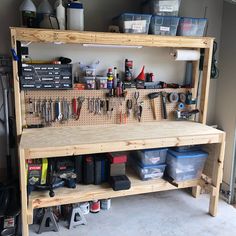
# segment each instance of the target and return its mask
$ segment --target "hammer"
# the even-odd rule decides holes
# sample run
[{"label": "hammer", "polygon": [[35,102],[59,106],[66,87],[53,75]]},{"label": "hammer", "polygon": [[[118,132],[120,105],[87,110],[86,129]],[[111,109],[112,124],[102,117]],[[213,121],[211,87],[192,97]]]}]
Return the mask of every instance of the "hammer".
[{"label": "hammer", "polygon": [[157,108],[155,103],[155,99],[159,97],[160,95],[160,93],[159,92],[155,92],[155,93],[148,94],[148,98],[150,99],[151,103],[152,110],[153,112],[153,116],[156,121],[157,119]]}]

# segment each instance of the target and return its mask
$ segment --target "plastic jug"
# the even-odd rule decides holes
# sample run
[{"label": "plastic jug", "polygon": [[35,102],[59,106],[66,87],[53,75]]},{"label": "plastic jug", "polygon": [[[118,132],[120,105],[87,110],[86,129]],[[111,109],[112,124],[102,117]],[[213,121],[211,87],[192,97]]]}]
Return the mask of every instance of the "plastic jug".
[{"label": "plastic jug", "polygon": [[84,13],[83,4],[78,1],[73,1],[67,5],[67,29],[70,30],[76,30],[83,31],[84,29]]},{"label": "plastic jug", "polygon": [[55,5],[56,15],[57,18],[59,23],[59,27],[61,30],[65,30],[65,7],[63,5],[62,0],[58,0],[60,1],[57,1]]},{"label": "plastic jug", "polygon": [[48,1],[49,0],[42,0],[40,4],[37,9],[37,13],[42,14],[52,14],[53,12],[53,11],[52,7]]},{"label": "plastic jug", "polygon": [[24,0],[20,6],[19,11],[20,9],[21,15],[21,26],[28,27],[34,27],[36,15],[36,8],[34,4],[31,0]]}]

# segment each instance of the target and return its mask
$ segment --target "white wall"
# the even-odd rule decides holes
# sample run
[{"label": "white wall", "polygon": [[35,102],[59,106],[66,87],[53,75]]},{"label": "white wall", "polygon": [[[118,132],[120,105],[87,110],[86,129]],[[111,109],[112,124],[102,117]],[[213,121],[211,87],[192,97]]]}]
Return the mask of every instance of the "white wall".
[{"label": "white wall", "polygon": [[225,157],[224,176],[223,181],[230,185],[231,173],[232,175],[233,162],[235,147],[234,148],[235,140],[236,118],[236,107],[235,103],[236,99],[236,63],[235,59],[236,51],[236,30],[235,26],[236,18],[236,5],[225,3],[224,4],[223,18],[222,25],[222,35],[220,54],[220,77],[218,81],[217,91],[216,96],[216,122],[222,129],[226,131],[226,152]]},{"label": "white wall", "polygon": [[[142,65],[147,65],[147,71],[154,72],[158,80],[164,80],[174,82],[182,82],[184,75],[184,63],[179,62],[177,63],[170,58],[168,49],[146,49],[146,48],[138,50],[131,49],[127,50],[91,49],[87,49],[73,45],[69,46],[65,46],[47,45],[48,46],[30,45],[30,52],[34,59],[39,59],[52,58],[58,56],[66,56],[70,57],[75,61],[91,62],[94,59],[101,59],[101,64],[99,68],[101,74],[108,67],[117,65],[121,69],[123,69],[123,60],[126,58],[133,59],[136,67],[135,73],[138,73]],[[87,1],[83,0],[85,8],[85,26],[86,30],[102,31],[106,31],[111,19],[115,16],[123,12],[136,12],[140,11],[140,4],[141,0],[99,0]],[[185,16],[204,17],[205,6],[209,7],[206,15],[209,19],[209,23],[208,34],[211,36],[216,36],[219,41],[220,36],[222,5],[222,0],[182,0],[181,10],[180,11],[181,15]],[[19,18],[19,13],[18,11],[21,0],[1,0],[0,11],[0,30],[1,34],[0,41],[0,53],[9,53],[10,43],[9,26],[18,26]],[[208,123],[213,123],[214,119],[214,111],[215,81],[212,81],[211,86],[210,102]],[[3,143],[2,130],[0,130],[0,168],[3,167],[4,146]],[[41,0],[34,0],[37,5]]]}]

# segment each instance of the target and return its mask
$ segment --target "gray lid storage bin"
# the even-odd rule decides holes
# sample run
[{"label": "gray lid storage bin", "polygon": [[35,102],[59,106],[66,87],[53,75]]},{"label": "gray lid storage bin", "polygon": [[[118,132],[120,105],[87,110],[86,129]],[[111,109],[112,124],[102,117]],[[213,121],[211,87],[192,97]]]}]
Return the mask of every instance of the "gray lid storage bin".
[{"label": "gray lid storage bin", "polygon": [[143,14],[137,14],[125,13],[115,18],[114,17],[113,21],[115,25],[119,25],[121,32],[125,33],[142,34],[148,34],[149,30],[149,27],[151,19],[151,15]]},{"label": "gray lid storage bin", "polygon": [[142,6],[143,10],[144,13],[148,14],[166,16],[178,16],[180,4],[181,4],[181,0],[148,0],[144,2]]},{"label": "gray lid storage bin", "polygon": [[165,35],[176,36],[178,26],[180,18],[179,17],[171,16],[153,16],[151,20],[150,29],[150,33],[156,35]]}]

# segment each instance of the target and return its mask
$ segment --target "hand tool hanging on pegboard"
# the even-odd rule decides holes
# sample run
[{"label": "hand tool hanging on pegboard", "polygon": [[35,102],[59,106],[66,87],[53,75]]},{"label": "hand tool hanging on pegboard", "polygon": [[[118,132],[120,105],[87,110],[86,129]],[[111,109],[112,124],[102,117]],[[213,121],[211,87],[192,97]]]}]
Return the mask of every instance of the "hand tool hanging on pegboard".
[{"label": "hand tool hanging on pegboard", "polygon": [[162,111],[163,117],[164,119],[168,119],[167,109],[166,105],[167,101],[167,93],[165,92],[161,92],[162,104]]},{"label": "hand tool hanging on pegboard", "polygon": [[153,114],[153,117],[156,121],[157,119],[157,110],[156,97],[157,99],[160,95],[160,94],[159,92],[155,92],[155,93],[148,94],[148,97],[151,102],[151,106]]}]

